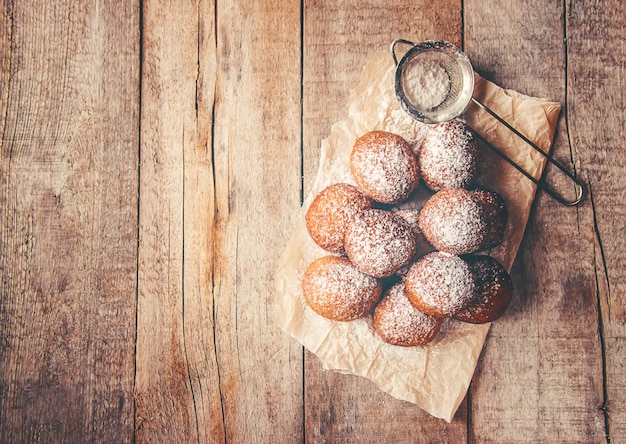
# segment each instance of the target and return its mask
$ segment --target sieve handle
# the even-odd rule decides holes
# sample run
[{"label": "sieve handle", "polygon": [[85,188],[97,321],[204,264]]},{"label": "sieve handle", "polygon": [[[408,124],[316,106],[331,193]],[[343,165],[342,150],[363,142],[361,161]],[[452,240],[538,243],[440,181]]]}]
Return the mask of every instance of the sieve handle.
[{"label": "sieve handle", "polygon": [[411,41],[403,39],[397,39],[393,41],[391,45],[390,50],[392,54],[395,65],[397,66],[399,62],[395,51],[398,44],[402,44],[407,45],[412,47],[415,46],[415,43]]},{"label": "sieve handle", "polygon": [[499,149],[489,142],[487,139],[472,128],[474,134],[490,148],[535,184],[559,203],[570,206],[576,206],[583,200],[585,192],[585,187],[582,181],[569,171],[549,154],[544,151],[513,126],[476,98],[472,97],[471,101],[488,113],[545,158],[549,162],[555,166],[573,182],[575,187],[576,196],[574,200],[568,200],[549,187],[543,180],[539,180],[535,178]]}]

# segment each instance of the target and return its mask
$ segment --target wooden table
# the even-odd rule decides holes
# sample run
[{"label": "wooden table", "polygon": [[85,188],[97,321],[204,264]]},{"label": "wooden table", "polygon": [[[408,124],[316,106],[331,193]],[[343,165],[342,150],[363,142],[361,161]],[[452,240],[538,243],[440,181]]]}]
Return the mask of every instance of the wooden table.
[{"label": "wooden table", "polygon": [[[543,0],[335,1],[189,1],[185,2],[13,1],[0,5],[0,205],[0,442],[230,442],[253,443],[545,442],[626,443],[626,178],[624,144],[626,138],[625,7],[621,0],[556,2]],[[451,424],[429,416],[417,407],[384,394],[366,379],[324,371],[316,358],[275,325],[273,273],[316,173],[321,140],[329,134],[331,125],[345,117],[351,89],[374,51],[384,50],[397,37],[418,41],[432,38],[448,40],[464,48],[478,72],[503,87],[561,102],[563,108],[553,153],[588,184],[588,198],[577,208],[566,207],[539,193],[513,271],[516,293],[508,313],[492,326],[466,398]],[[554,186],[569,188],[557,175]]]}]

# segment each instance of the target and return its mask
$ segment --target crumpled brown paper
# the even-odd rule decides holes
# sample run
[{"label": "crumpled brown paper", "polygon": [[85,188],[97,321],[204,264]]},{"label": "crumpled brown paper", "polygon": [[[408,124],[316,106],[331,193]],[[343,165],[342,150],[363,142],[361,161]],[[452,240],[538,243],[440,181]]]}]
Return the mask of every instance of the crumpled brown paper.
[{"label": "crumpled brown paper", "polygon": [[[349,155],[356,138],[368,131],[378,129],[400,134],[415,148],[420,146],[427,126],[416,121],[401,110],[394,93],[393,78],[395,67],[390,53],[378,52],[365,67],[359,84],[353,92],[347,119],[332,126],[330,136],[322,142],[319,170],[313,186],[301,210],[294,230],[275,276],[277,312],[277,322],[282,328],[318,357],[325,368],[369,378],[384,391],[397,398],[415,403],[432,415],[450,422],[467,391],[490,325],[474,325],[447,319],[438,335],[429,345],[418,347],[400,347],[386,344],[374,332],[371,316],[345,323],[328,320],[314,313],[305,303],[302,295],[301,280],[305,269],[315,258],[328,254],[314,243],[306,230],[304,216],[314,196],[329,184],[341,182],[355,184],[349,172]],[[510,270],[523,235],[536,187],[526,178],[501,159],[484,148],[486,156],[481,177],[482,184],[499,192],[507,202],[509,221],[503,244],[488,252]],[[547,152],[551,146],[560,110],[558,103],[528,97],[501,88],[477,76],[474,95],[520,130]],[[522,142],[485,112],[471,104],[463,118],[537,178],[541,176],[546,160]],[[420,207],[430,193],[423,187],[406,206]]]}]

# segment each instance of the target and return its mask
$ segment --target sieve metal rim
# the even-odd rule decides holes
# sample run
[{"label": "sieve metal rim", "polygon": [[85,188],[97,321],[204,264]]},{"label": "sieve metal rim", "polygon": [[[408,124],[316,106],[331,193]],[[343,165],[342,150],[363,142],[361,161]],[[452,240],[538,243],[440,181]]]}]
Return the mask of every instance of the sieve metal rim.
[{"label": "sieve metal rim", "polygon": [[[395,93],[404,111],[423,123],[434,124],[439,123],[453,119],[461,115],[471,100],[474,87],[473,67],[467,55],[455,45],[444,40],[427,40],[416,44],[410,41],[402,39],[396,39],[391,46],[391,50],[396,67],[395,76]],[[433,118],[434,114],[428,115],[411,105],[402,85],[402,77],[406,64],[413,60],[416,56],[427,51],[434,51],[443,53],[449,55],[463,72],[463,70],[473,73],[468,78],[468,83],[463,85],[462,90],[466,91],[464,102],[454,103],[459,112],[444,114],[442,118]],[[402,56],[399,62],[394,48],[399,44],[404,44],[412,47]]]},{"label": "sieve metal rim", "polygon": [[[547,194],[561,204],[569,206],[577,206],[583,201],[586,194],[586,187],[584,182],[576,175],[576,171],[571,172],[559,162],[554,159],[550,153],[543,150],[516,128],[479,100],[473,96],[474,88],[474,72],[468,57],[461,50],[451,43],[441,40],[431,40],[416,44],[410,41],[402,39],[395,39],[391,45],[391,51],[396,68],[395,77],[395,91],[402,108],[406,112],[420,122],[435,124],[450,120],[456,119],[463,113],[471,101],[499,122],[533,149],[573,182],[576,194],[574,199],[568,199],[550,187],[545,181],[545,171],[541,178],[537,179],[513,160],[499,148],[492,144],[488,139],[473,128],[468,126],[477,137],[488,147],[505,160]],[[431,119],[410,105],[401,84],[404,63],[413,58],[418,52],[426,49],[452,53],[455,59],[466,65],[472,75],[468,79],[467,93],[469,92],[467,101],[457,114],[450,113],[439,121]],[[399,44],[411,45],[411,49],[405,54],[399,63],[394,49]]]}]

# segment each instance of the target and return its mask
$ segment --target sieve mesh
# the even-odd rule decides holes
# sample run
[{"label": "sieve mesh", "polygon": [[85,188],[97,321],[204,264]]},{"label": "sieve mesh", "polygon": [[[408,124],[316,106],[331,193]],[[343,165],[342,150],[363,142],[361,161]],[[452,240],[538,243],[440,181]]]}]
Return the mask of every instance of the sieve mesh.
[{"label": "sieve mesh", "polygon": [[474,82],[473,70],[469,61],[465,55],[453,45],[446,42],[436,41],[427,41],[413,47],[407,52],[398,65],[396,73],[396,93],[406,111],[421,121],[428,123],[437,123],[450,120],[462,114],[472,97]]}]

